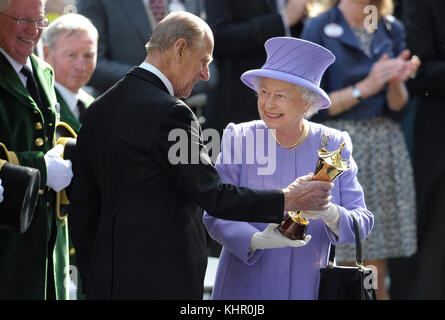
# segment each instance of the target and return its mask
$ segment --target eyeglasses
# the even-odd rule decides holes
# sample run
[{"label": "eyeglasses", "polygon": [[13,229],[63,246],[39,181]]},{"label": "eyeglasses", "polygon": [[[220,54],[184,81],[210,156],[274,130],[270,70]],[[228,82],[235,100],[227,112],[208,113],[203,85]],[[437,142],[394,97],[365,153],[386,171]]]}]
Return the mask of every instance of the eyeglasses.
[{"label": "eyeglasses", "polygon": [[2,12],[0,12],[0,14],[8,17],[16,21],[18,26],[22,26],[35,24],[37,29],[42,29],[48,26],[49,22],[50,21],[46,18],[38,18],[34,20],[26,18],[16,18],[8,15]]}]

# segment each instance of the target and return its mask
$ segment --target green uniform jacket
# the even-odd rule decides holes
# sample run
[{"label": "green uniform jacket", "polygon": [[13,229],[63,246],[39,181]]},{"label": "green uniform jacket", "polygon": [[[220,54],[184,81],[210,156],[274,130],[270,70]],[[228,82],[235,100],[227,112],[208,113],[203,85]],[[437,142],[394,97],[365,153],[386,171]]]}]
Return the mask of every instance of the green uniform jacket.
[{"label": "green uniform jacket", "polygon": [[[6,58],[0,53],[0,141],[4,143],[9,150],[17,154],[20,164],[39,169],[41,174],[41,190],[36,210],[31,225],[26,233],[22,234],[6,231],[0,231],[0,299],[43,299],[55,297],[59,299],[68,299],[68,286],[64,286],[65,273],[68,269],[68,230],[66,219],[60,220],[55,215],[55,191],[46,187],[46,166],[44,158],[44,154],[54,146],[55,140],[54,128],[56,119],[54,83],[53,71],[51,67],[33,54],[31,59],[36,79],[43,91],[42,102],[44,106],[41,110],[31,97],[18,76]],[[7,189],[3,195],[7,197]]]},{"label": "green uniform jacket", "polygon": [[[60,105],[60,120],[66,123],[77,133],[79,132],[81,125],[79,121],[72,112],[65,101],[62,96],[57,89],[55,89],[57,101]],[[79,98],[85,105],[87,107],[94,101],[94,97],[90,96],[88,93],[81,89],[79,89],[83,92],[79,95]]]}]

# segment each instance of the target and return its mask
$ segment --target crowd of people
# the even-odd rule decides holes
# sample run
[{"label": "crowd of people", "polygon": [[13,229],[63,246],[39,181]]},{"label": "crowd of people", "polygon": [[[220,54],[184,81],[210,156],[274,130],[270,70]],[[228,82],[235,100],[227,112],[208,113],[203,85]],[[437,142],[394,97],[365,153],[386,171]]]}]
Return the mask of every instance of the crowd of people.
[{"label": "crowd of people", "polygon": [[[443,190],[441,179],[444,172],[438,126],[443,112],[440,107],[445,73],[445,36],[440,14],[445,9],[441,0],[284,0],[220,1],[208,0],[68,1],[50,21],[44,9],[62,1],[40,0],[0,0],[0,140],[19,167],[39,169],[40,188],[29,228],[22,233],[0,227],[0,299],[69,299],[69,275],[76,272],[77,299],[202,299],[207,256],[220,257],[212,299],[317,299],[320,268],[326,267],[331,243],[336,245],[337,264],[355,265],[355,244],[352,214],[358,221],[366,265],[375,267],[377,299],[445,299],[445,248],[441,239]],[[340,150],[350,168],[333,182],[313,180],[319,149]],[[291,240],[277,229],[287,212],[302,211],[302,217],[310,221],[305,239]],[[0,165],[0,214],[15,187]],[[214,129],[221,138],[221,147],[214,156],[203,141],[203,129]],[[60,124],[68,128],[76,144],[73,152],[60,140]],[[204,93],[199,114],[190,97]],[[68,214],[60,214],[61,202]]]}]

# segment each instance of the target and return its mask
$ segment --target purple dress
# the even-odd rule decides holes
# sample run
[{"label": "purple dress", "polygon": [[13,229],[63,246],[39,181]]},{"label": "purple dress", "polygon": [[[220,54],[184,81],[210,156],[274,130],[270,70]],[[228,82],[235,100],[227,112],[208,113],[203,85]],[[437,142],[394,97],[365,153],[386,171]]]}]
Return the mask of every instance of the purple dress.
[{"label": "purple dress", "polygon": [[353,213],[358,217],[359,227],[362,239],[368,236],[373,226],[373,214],[366,209],[362,188],[356,178],[358,169],[351,155],[352,145],[348,134],[322,125],[310,122],[309,134],[305,141],[294,150],[285,149],[274,142],[263,121],[254,121],[235,125],[230,123],[223,134],[221,152],[215,165],[224,182],[256,189],[280,189],[286,187],[296,178],[314,171],[318,157],[317,152],[321,147],[321,137],[323,133],[330,137],[326,149],[330,151],[337,149],[343,140],[347,143],[342,152],[342,157],[347,159],[351,169],[335,180],[335,188],[331,190],[332,202],[338,205],[340,214],[338,238],[321,219],[311,220],[307,231],[312,237],[308,245],[298,248],[288,248],[257,250],[249,257],[250,237],[256,232],[264,230],[267,224],[259,223],[238,222],[214,218],[205,212],[203,219],[209,234],[223,246],[219,262],[212,299],[318,299],[319,269],[326,266],[330,243],[337,244],[354,242],[353,224],[349,214]]}]

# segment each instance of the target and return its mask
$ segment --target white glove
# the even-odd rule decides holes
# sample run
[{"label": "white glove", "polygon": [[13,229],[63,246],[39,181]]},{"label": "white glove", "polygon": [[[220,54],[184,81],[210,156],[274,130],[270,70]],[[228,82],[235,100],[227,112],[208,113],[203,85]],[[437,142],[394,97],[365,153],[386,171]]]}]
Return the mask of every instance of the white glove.
[{"label": "white glove", "polygon": [[305,211],[301,213],[301,216],[308,219],[322,219],[329,228],[337,235],[338,235],[339,231],[339,217],[340,215],[339,210],[337,206],[331,203],[329,203],[329,205],[328,209],[321,211]]},{"label": "white glove", "polygon": [[73,176],[72,168],[72,164],[70,160],[64,160],[61,156],[65,148],[59,144],[53,148],[46,153],[44,157],[45,158],[47,173],[47,186],[58,192],[62,190],[69,185]]},{"label": "white glove", "polygon": [[310,241],[311,237],[310,235],[307,235],[304,240],[292,240],[283,235],[277,230],[278,224],[271,223],[267,226],[265,230],[261,232],[257,232],[253,234],[250,243],[250,249],[253,251],[260,249],[266,249],[290,247],[299,247],[304,246]]},{"label": "white glove", "polygon": [[2,181],[0,178],[0,204],[3,200],[3,195],[4,189],[2,185]]}]

